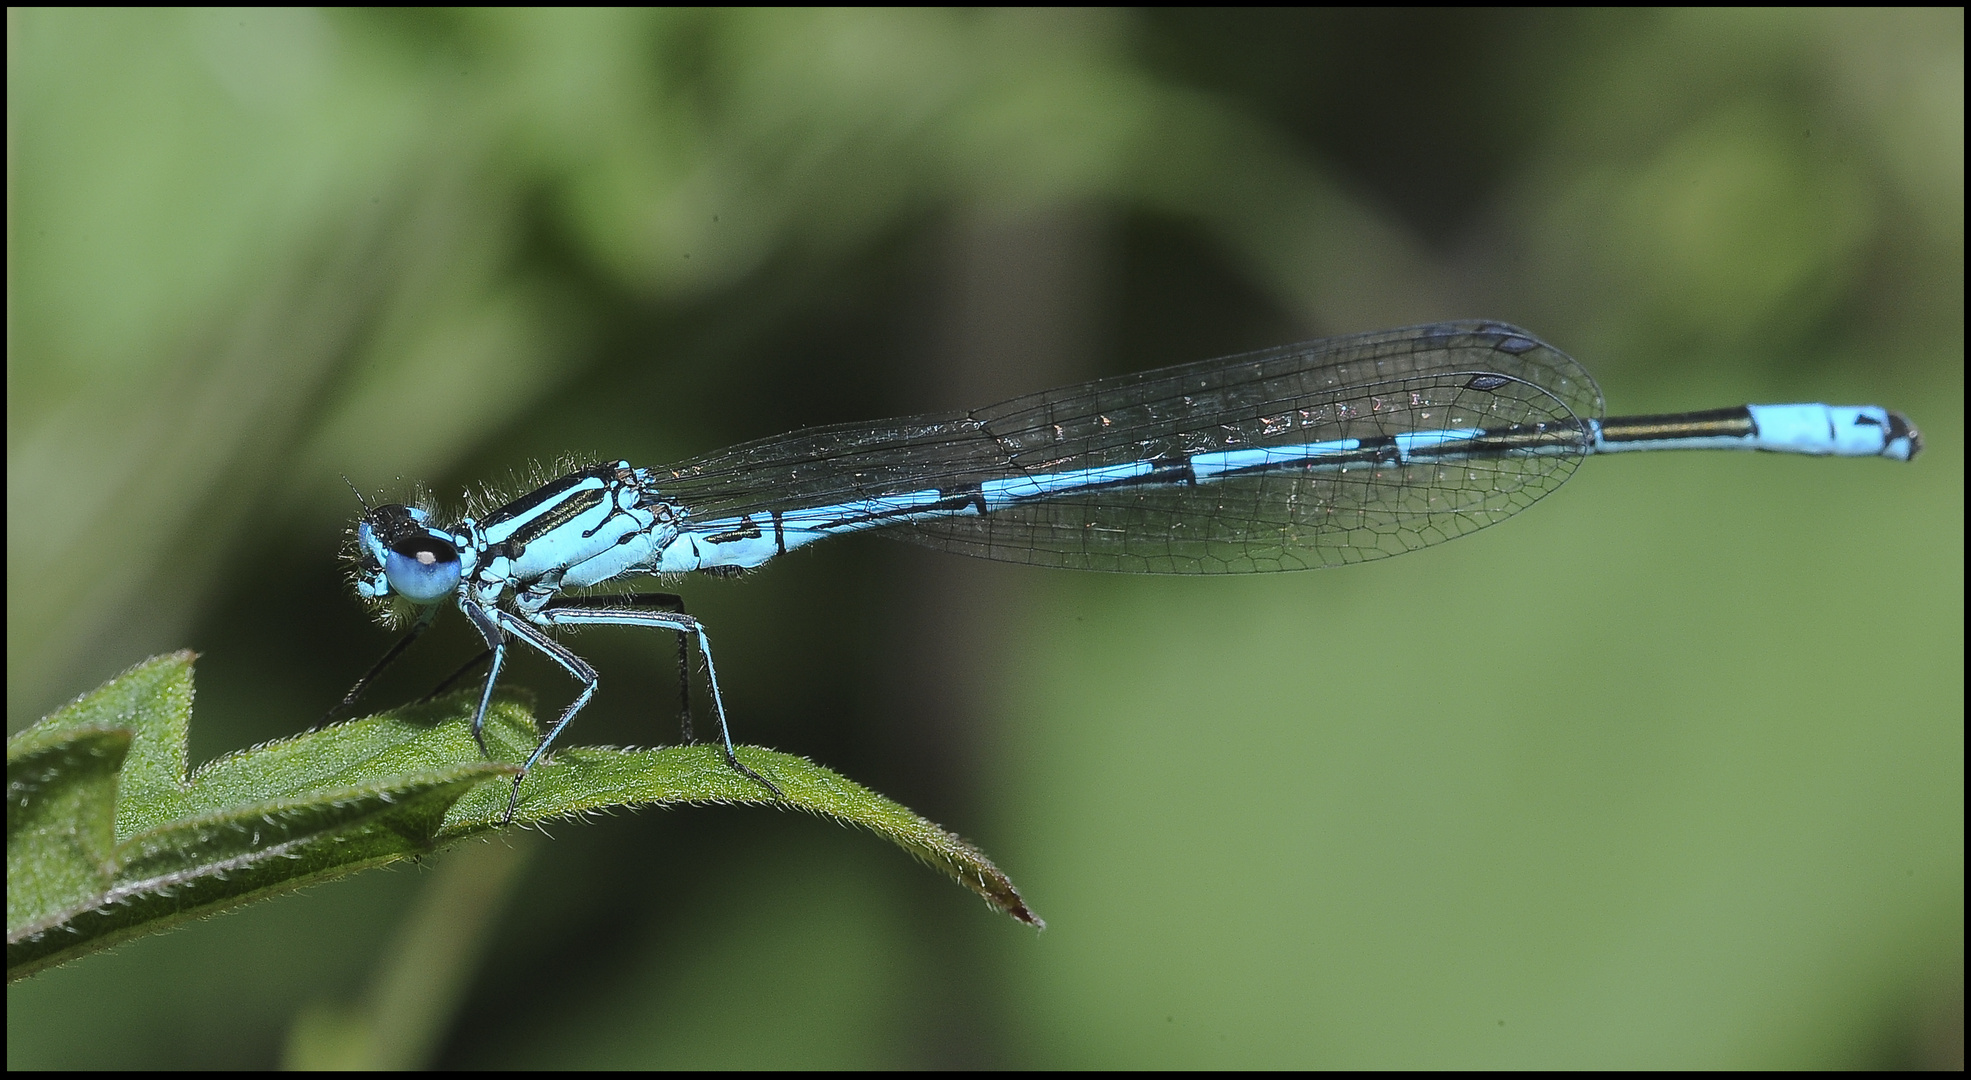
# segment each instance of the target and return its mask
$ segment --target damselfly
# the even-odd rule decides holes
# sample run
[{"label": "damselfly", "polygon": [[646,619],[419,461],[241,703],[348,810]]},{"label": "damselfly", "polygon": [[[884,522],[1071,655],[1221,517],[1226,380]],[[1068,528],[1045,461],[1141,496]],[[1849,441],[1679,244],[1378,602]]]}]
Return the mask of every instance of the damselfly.
[{"label": "damselfly", "polygon": [[517,807],[521,783],[597,690],[597,672],[549,632],[582,625],[639,626],[678,633],[681,669],[690,638],[699,644],[727,765],[780,794],[735,755],[706,630],[671,594],[567,594],[638,575],[731,574],[833,535],[872,530],[970,555],[1042,565],[1125,572],[1200,574],[1298,570],[1397,555],[1470,533],[1519,512],[1562,484],[1586,455],[1638,450],[1737,449],[1910,461],[1921,449],[1920,435],[1903,415],[1873,406],[1753,405],[1688,414],[1605,418],[1599,387],[1577,361],[1519,328],[1496,322],[1451,322],[1337,338],[1085,383],[976,410],[802,430],[654,470],[622,461],[580,467],[501,507],[448,524],[430,508],[391,503],[366,509],[354,531],[352,578],[359,596],[411,618],[410,632],[344,698],[345,707],[448,606],[459,608],[487,642],[489,660],[471,730],[484,753],[483,721],[510,644],[521,642],[548,657],[582,685],[516,776],[507,816]]}]

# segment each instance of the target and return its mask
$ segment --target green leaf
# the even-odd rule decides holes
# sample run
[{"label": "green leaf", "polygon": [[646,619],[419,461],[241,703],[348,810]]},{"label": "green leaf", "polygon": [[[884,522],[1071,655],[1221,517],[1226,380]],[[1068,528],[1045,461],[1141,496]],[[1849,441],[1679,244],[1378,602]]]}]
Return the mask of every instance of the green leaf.
[{"label": "green leaf", "polygon": [[[82,727],[34,733],[9,745],[8,882],[8,926],[46,924],[63,907],[65,898],[105,891],[112,880],[117,771],[125,760],[134,734],[127,727]],[[34,843],[16,842],[18,838],[33,838]]]},{"label": "green leaf", "polygon": [[[779,788],[785,797],[777,800],[755,782],[728,767],[716,746],[695,745],[651,750],[626,750],[581,747],[558,751],[551,762],[538,766],[523,787],[515,820],[541,821],[614,805],[657,805],[682,802],[768,804],[798,809],[869,829],[970,889],[1008,915],[1041,929],[1046,924],[1026,906],[1010,879],[978,848],[899,804],[803,758],[752,747],[739,748],[740,759]],[[495,819],[504,811],[506,792],[501,785],[486,785],[454,806],[447,828],[473,828]]]},{"label": "green leaf", "polygon": [[[196,918],[362,869],[432,852],[471,836],[615,807],[688,803],[759,803],[795,808],[868,828],[957,880],[1012,917],[1042,927],[1006,876],[971,845],[905,808],[805,759],[751,747],[740,750],[745,762],[781,788],[783,799],[727,767],[717,748],[700,745],[646,751],[571,747],[558,752],[526,777],[512,821],[504,820],[509,800],[518,766],[482,759],[467,727],[475,703],[468,694],[347,722],[222,757],[186,777],[185,758],[192,697],[192,653],[180,652],[146,661],[9,740],[8,967],[10,980]],[[500,699],[487,714],[486,740],[497,758],[523,761],[539,737],[530,714],[516,702]]]}]

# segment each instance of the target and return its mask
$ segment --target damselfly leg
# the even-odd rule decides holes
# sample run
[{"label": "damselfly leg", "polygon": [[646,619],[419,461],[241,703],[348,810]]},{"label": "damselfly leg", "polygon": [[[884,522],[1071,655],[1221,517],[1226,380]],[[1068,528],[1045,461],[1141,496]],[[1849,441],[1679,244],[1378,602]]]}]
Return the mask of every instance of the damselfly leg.
[{"label": "damselfly leg", "polygon": [[[640,594],[570,597],[563,602],[562,607],[583,608],[645,607],[686,615],[683,598],[675,594],[649,593]],[[692,635],[681,629],[677,633],[677,660],[681,730],[681,742],[687,745],[695,742],[690,691],[689,644]],[[449,675],[416,703],[428,702],[448,692],[466,676],[491,659],[494,650],[488,648]]]},{"label": "damselfly leg", "polygon": [[429,627],[440,609],[432,607],[423,610],[408,632],[382,656],[318,722],[317,727],[326,726],[352,706],[381,674],[397,660]]},{"label": "damselfly leg", "polygon": [[780,789],[738,759],[732,742],[709,640],[700,622],[688,614],[638,605],[635,601],[645,597],[591,597],[599,606],[564,605],[542,609],[526,619],[509,612],[467,601],[460,606],[490,644],[493,657],[472,727],[475,738],[479,738],[493,688],[504,660],[508,635],[534,647],[583,685],[523,766],[515,781],[505,819],[510,821],[517,807],[520,786],[526,775],[543,758],[561,733],[593,695],[600,680],[592,666],[546,635],[542,628],[600,625],[650,627],[695,636],[704,661],[711,690],[714,716],[727,765],[782,798]]}]

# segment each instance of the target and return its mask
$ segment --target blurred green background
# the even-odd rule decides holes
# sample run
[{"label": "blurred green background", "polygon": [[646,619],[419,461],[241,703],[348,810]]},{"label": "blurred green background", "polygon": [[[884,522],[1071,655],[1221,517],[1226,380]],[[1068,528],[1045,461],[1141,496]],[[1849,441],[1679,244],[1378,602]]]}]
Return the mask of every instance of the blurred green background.
[{"label": "blurred green background", "polygon": [[[379,1013],[415,1029],[396,1062],[445,1066],[1961,1067],[1963,950],[1963,11],[1439,12],[997,11],[10,11],[8,17],[8,712],[11,731],[151,653],[199,649],[194,760],[308,727],[390,641],[346,591],[336,557],[359,487],[444,497],[569,453],[658,464],[803,425],[984,404],[1026,390],[1313,337],[1461,316],[1517,321],[1584,360],[1620,414],[1799,399],[1906,409],[1929,440],[1916,464],[1697,454],[1594,460],[1554,499],[1461,543],[1347,570],[1215,580],[1115,577],[986,564],[865,537],[824,545],[741,580],[682,584],[714,634],[739,737],[816,758],[980,842],[1052,925],[1036,936],[872,838],[801,816],[720,807],[618,815],[341,881],[141,941],[8,988],[9,1067],[245,1067],[346,1060]],[[570,737],[619,745],[675,739],[668,641],[597,631],[580,640],[604,687]],[[415,696],[477,647],[453,619],[372,700]],[[391,998],[436,925],[456,931],[451,974]],[[523,659],[511,679],[556,707],[572,690],[553,668]]]}]

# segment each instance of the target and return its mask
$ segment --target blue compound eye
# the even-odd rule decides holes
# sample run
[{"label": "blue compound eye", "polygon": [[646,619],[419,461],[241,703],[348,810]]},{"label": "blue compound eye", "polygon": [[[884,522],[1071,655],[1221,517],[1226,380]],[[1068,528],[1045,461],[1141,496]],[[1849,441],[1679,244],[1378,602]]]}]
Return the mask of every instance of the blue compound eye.
[{"label": "blue compound eye", "polygon": [[435,536],[420,535],[402,539],[387,550],[384,569],[392,590],[414,603],[427,604],[439,600],[455,589],[461,579],[461,564],[457,550],[453,545]]}]

